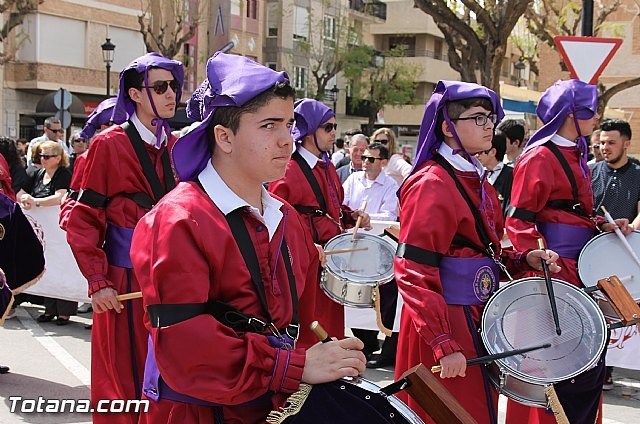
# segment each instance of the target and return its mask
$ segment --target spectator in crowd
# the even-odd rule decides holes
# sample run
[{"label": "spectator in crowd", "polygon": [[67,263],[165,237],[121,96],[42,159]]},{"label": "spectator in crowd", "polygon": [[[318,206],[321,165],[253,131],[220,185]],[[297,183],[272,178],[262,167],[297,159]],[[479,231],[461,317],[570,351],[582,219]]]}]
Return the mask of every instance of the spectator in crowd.
[{"label": "spectator in crowd", "polygon": [[74,165],[77,157],[83,154],[88,148],[88,144],[89,140],[86,138],[84,138],[80,132],[74,134],[71,138],[71,144],[72,152],[69,156],[69,171],[73,174]]},{"label": "spectator in crowd", "polygon": [[58,142],[66,153],[69,154],[68,148],[64,140],[60,141],[59,137],[64,135],[65,130],[62,128],[60,120],[54,117],[50,117],[44,120],[44,131],[43,135],[35,138],[30,141],[27,151],[27,166],[31,166],[32,149],[37,143],[45,141],[53,141]]},{"label": "spectator in crowd", "polygon": [[[38,142],[32,147],[30,155],[30,160],[31,164],[26,168],[26,172],[29,178],[33,180],[38,170],[42,168],[42,165],[40,159],[41,150],[41,146],[42,142]],[[30,191],[30,186],[28,190],[25,191]]]},{"label": "spectator in crowd", "polygon": [[27,160],[26,156],[28,148],[29,141],[23,138],[20,138],[15,142],[19,157],[21,158],[23,168],[27,168]]},{"label": "spectator in crowd", "polygon": [[353,172],[362,170],[362,161],[361,157],[368,145],[368,138],[363,134],[355,134],[352,138],[349,147],[349,156],[344,159],[339,163],[341,163],[346,159],[348,163],[336,169],[341,182],[343,184],[346,180]]},{"label": "spectator in crowd", "polygon": [[0,155],[2,155],[8,164],[9,173],[11,177],[12,184],[12,188],[15,193],[30,186],[29,179],[22,162],[19,151],[17,150],[17,146],[13,139],[5,137],[0,137]]},{"label": "spectator in crowd", "polygon": [[506,210],[510,203],[512,183],[513,183],[513,168],[503,162],[506,149],[507,139],[506,135],[499,130],[496,130],[492,142],[492,148],[486,151],[482,151],[476,154],[476,156],[487,172],[487,178],[490,184],[492,184],[497,191],[499,200],[501,201],[503,213],[506,214]]},{"label": "spectator in crowd", "polygon": [[[343,204],[353,209],[357,209],[367,200],[367,212],[373,220],[396,222],[398,217],[398,200],[397,196],[398,184],[382,170],[389,160],[389,151],[386,146],[379,143],[372,143],[362,155],[363,171],[353,172],[343,184],[345,195]],[[377,368],[395,364],[395,360],[398,337],[398,333],[394,333],[391,337],[385,338],[380,355],[373,355],[379,348],[377,339],[378,331],[355,328],[351,329],[355,336],[362,340],[365,346],[363,350],[368,360],[366,368]],[[384,326],[392,329],[394,324],[398,293],[396,282],[392,281],[379,287],[382,302],[381,313]]]},{"label": "spectator in crowd", "polygon": [[527,135],[528,131],[524,120],[516,119],[506,119],[498,125],[497,129],[503,132],[507,139],[506,149],[504,162],[514,168],[516,162],[519,158],[528,139]]},{"label": "spectator in crowd", "polygon": [[[39,157],[43,167],[36,173],[30,193],[28,194],[23,191],[19,192],[19,201],[24,210],[29,210],[34,207],[42,207],[60,205],[63,198],[70,186],[71,174],[68,169],[68,156],[60,144],[54,141],[46,141],[39,144],[40,150]],[[51,322],[57,317],[56,324],[61,326],[69,324],[70,316],[76,314],[78,303],[74,302],[44,297],[45,312],[37,318],[38,323]]]},{"label": "spectator in crowd", "polygon": [[601,151],[600,138],[601,129],[595,129],[590,138],[590,151],[592,158],[588,162],[589,167],[594,164],[603,160],[604,159]]},{"label": "spectator in crowd", "polygon": [[[344,156],[341,160],[334,164],[337,169],[345,165],[349,164],[350,158],[350,153],[349,148],[351,145],[351,141],[354,135],[363,133],[359,129],[353,128],[346,131],[344,138],[345,141],[344,146],[346,151]],[[368,144],[368,138],[367,141]]]},{"label": "spectator in crowd", "polygon": [[399,153],[398,148],[397,138],[394,132],[388,128],[380,128],[374,132],[371,138],[373,142],[379,143],[388,148],[390,157],[384,169],[385,173],[390,177],[400,186],[404,180],[409,174],[412,168],[410,164],[406,161],[401,153]]},{"label": "spectator in crowd", "polygon": [[341,138],[337,138],[335,144],[335,152],[332,154],[331,159],[332,163],[335,165],[343,159],[346,155],[345,140]]}]

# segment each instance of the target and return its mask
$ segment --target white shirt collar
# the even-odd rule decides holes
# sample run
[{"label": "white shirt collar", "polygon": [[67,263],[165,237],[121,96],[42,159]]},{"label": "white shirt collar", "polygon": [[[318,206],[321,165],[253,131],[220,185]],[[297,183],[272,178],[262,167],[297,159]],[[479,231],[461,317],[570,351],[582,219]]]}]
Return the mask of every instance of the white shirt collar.
[{"label": "white shirt collar", "polygon": [[453,153],[453,149],[445,143],[443,142],[439,148],[438,151],[454,168],[460,171],[467,172],[476,172],[481,178],[484,172],[484,169],[480,163],[476,158],[472,156],[474,163],[470,163],[470,162],[460,155]]},{"label": "white shirt collar", "polygon": [[301,156],[308,164],[312,170],[320,159],[300,144],[298,144],[298,149],[297,147],[298,152]]},{"label": "white shirt collar", "polygon": [[251,205],[232,191],[216,171],[211,162],[208,162],[203,171],[199,174],[198,178],[205,191],[212,200],[225,216],[238,208],[247,207],[256,218],[266,226],[269,233],[269,240],[271,240],[282,219],[283,215],[281,209],[283,203],[272,197],[263,186],[261,189],[262,197],[263,214],[261,215],[259,210]]},{"label": "white shirt collar", "polygon": [[550,140],[554,142],[556,145],[566,147],[572,147],[576,146],[576,142],[565,138],[556,133],[550,137]]},{"label": "white shirt collar", "polygon": [[[144,142],[155,147],[156,147],[156,135],[146,127],[142,123],[134,112],[130,119],[136,129]],[[167,137],[165,131],[162,131],[161,142],[161,146],[166,143]]]}]

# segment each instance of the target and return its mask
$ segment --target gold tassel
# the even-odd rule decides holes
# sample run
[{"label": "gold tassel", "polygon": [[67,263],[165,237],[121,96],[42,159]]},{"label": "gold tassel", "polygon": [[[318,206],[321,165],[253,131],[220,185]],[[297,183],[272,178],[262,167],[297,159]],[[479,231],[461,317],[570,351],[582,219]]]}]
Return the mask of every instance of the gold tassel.
[{"label": "gold tassel", "polygon": [[289,417],[295,415],[300,412],[301,409],[309,395],[313,386],[305,383],[301,383],[298,391],[289,396],[285,404],[285,406],[280,408],[280,411],[271,411],[266,419],[266,423],[271,424],[282,424]]},{"label": "gold tassel", "polygon": [[544,389],[548,404],[548,406],[552,411],[558,424],[570,424],[568,419],[561,404],[553,385],[547,385]]}]

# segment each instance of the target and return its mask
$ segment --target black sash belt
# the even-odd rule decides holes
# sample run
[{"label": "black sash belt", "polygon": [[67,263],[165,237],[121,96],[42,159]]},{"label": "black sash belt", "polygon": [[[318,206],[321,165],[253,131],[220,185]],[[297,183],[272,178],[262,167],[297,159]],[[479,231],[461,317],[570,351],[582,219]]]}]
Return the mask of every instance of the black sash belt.
[{"label": "black sash belt", "polygon": [[416,246],[404,243],[399,243],[396,252],[396,257],[403,258],[422,264],[434,267],[438,267],[443,256],[442,254],[424,249]]}]

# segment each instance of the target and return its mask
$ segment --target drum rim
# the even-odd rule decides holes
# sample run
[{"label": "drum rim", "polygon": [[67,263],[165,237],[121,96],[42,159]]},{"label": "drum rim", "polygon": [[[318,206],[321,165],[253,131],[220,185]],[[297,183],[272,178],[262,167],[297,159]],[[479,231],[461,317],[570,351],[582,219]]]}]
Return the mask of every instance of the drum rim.
[{"label": "drum rim", "polygon": [[514,401],[527,406],[542,408],[546,408],[546,401],[540,401],[543,403],[538,403],[528,398],[526,398],[521,394],[512,389],[510,390],[506,388],[508,386],[500,386],[498,379],[499,380],[502,375],[507,375],[507,381],[510,377],[516,379],[526,384],[532,385],[544,389],[548,384],[541,384],[525,381],[514,376],[506,372],[495,363],[488,364],[488,368],[495,368],[498,374],[494,375],[490,369],[487,374],[491,382],[499,393]]},{"label": "drum rim", "polygon": [[[579,278],[582,283],[585,287],[594,287],[597,285],[597,281],[591,283],[586,281],[584,273],[584,267],[579,266],[583,263],[583,252],[591,245],[604,238],[610,237],[616,238],[617,236],[612,232],[604,232],[592,238],[585,244],[581,250],[576,263]],[[631,233],[635,233],[640,236],[640,230],[635,230]]]},{"label": "drum rim", "polygon": [[[566,380],[572,378],[593,367],[599,360],[601,355],[607,345],[607,323],[603,313],[593,298],[580,289],[565,281],[553,278],[552,281],[568,287],[576,292],[581,298],[586,300],[592,307],[596,313],[594,319],[601,324],[603,337],[597,350],[597,354],[586,364],[576,371],[563,377],[545,378],[533,377],[510,367],[505,364],[506,359],[499,359],[494,362],[499,364],[501,372],[504,368],[507,374],[528,383],[539,384],[548,384]],[[533,280],[544,282],[544,278],[536,276],[515,280],[502,287],[494,293],[485,305],[481,320],[481,337],[485,348],[489,354],[501,353],[490,348],[490,345],[485,331],[489,307],[495,300],[499,292],[505,291],[510,287],[515,287],[516,285],[525,284]]]},{"label": "drum rim", "polygon": [[[331,261],[328,259],[324,270],[339,280],[358,284],[379,285],[384,284],[394,279],[394,269],[393,262],[388,273],[383,275],[379,278],[374,280],[370,279],[358,281],[347,279],[341,276],[337,276],[333,271],[330,265]],[[390,241],[381,236],[373,234],[368,234],[363,232],[359,232],[356,237],[360,237],[367,239],[371,239],[376,241],[388,248],[393,257],[395,257],[396,248],[392,245]],[[326,250],[332,250],[331,243],[338,239],[340,239],[353,236],[353,233],[342,233],[333,237],[325,243],[324,248]]]}]

